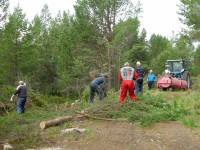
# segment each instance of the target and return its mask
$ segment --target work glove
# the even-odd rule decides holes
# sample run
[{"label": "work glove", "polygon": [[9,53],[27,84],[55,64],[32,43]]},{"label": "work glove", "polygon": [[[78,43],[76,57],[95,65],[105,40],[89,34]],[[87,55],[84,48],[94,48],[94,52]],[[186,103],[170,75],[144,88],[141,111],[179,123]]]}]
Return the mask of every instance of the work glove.
[{"label": "work glove", "polygon": [[14,101],[13,100],[14,95],[12,95],[12,98],[11,96],[10,101]]}]

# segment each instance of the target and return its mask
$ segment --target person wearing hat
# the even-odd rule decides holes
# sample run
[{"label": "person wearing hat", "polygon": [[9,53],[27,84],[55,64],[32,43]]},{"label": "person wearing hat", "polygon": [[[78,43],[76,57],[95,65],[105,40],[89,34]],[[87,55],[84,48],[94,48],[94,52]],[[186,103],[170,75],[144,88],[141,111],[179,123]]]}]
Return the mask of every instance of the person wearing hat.
[{"label": "person wearing hat", "polygon": [[145,71],[143,67],[142,67],[140,62],[138,61],[137,61],[136,65],[136,69],[135,67],[137,74],[138,72],[138,77],[136,81],[135,82],[135,89],[136,95],[141,92],[142,94],[143,90],[143,79],[145,75]]},{"label": "person wearing hat", "polygon": [[121,68],[118,74],[118,77],[120,81],[121,85],[120,98],[119,102],[120,104],[123,103],[123,102],[127,95],[127,91],[129,92],[129,96],[134,102],[136,101],[136,97],[134,93],[134,81],[132,80],[136,80],[138,77],[138,75],[134,68],[130,67],[130,65],[127,61],[124,65],[125,66]]},{"label": "person wearing hat", "polygon": [[13,97],[16,95],[18,95],[17,107],[16,108],[18,113],[24,113],[25,111],[25,105],[27,98],[27,89],[26,85],[23,81],[19,81],[19,85],[16,89],[10,100],[13,101]]}]

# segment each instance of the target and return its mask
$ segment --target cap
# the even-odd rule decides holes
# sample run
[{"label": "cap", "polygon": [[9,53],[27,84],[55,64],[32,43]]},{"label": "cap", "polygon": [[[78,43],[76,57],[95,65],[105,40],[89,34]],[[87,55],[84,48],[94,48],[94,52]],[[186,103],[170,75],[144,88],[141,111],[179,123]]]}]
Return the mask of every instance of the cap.
[{"label": "cap", "polygon": [[131,65],[127,62],[123,65],[125,66],[129,66]]},{"label": "cap", "polygon": [[22,85],[25,83],[23,81],[19,81],[19,84]]},{"label": "cap", "polygon": [[141,64],[138,60],[136,64],[138,65],[142,65]]}]

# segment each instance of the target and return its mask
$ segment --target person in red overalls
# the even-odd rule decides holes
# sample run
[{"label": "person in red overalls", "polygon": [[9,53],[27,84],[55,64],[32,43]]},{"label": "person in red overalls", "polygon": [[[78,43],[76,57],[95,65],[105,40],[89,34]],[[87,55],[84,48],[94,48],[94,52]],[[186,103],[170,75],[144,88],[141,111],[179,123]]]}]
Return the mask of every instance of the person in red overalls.
[{"label": "person in red overalls", "polygon": [[124,67],[121,68],[118,74],[118,77],[121,83],[120,99],[119,102],[120,104],[123,103],[124,99],[126,98],[127,92],[128,90],[130,98],[135,102],[136,101],[136,97],[134,93],[134,81],[132,80],[136,80],[138,77],[138,75],[134,68],[130,67],[129,63],[127,61],[124,66]]}]

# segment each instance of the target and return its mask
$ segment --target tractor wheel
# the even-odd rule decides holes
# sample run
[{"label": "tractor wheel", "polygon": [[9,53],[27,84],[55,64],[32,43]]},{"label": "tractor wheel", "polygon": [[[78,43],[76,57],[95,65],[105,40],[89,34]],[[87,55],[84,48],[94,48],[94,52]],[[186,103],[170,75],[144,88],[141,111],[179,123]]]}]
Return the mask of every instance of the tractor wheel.
[{"label": "tractor wheel", "polygon": [[182,80],[186,80],[187,82],[187,88],[188,90],[191,86],[191,82],[190,77],[188,71],[186,71],[182,73],[181,78]]},{"label": "tractor wheel", "polygon": [[182,81],[183,80],[187,80],[188,74],[188,72],[186,71],[182,73],[181,76]]}]

